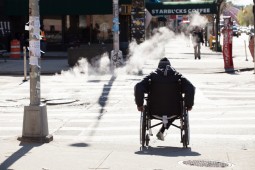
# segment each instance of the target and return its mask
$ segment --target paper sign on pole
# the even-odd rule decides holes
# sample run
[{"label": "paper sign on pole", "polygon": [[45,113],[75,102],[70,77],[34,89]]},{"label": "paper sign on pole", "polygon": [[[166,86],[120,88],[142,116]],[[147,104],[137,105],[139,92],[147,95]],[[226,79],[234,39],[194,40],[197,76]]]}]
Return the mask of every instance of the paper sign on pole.
[{"label": "paper sign on pole", "polygon": [[29,60],[29,64],[32,65],[39,66],[38,59],[38,57],[30,56]]},{"label": "paper sign on pole", "polygon": [[36,57],[40,58],[41,54],[40,47],[40,41],[35,40],[31,40],[30,42],[29,40],[29,50],[30,56]]}]

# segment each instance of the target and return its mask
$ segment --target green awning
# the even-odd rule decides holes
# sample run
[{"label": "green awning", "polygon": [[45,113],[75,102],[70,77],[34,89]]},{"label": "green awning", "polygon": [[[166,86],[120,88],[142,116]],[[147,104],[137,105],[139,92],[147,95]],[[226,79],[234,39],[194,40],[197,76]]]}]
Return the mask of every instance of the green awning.
[{"label": "green awning", "polygon": [[[80,15],[107,14],[112,14],[112,6],[113,0],[40,0],[40,14],[43,15]],[[4,0],[4,4],[5,14],[8,15],[24,15],[22,16],[28,15],[29,0]],[[122,4],[131,4],[131,0],[120,0],[119,3]]]},{"label": "green awning", "polygon": [[[84,15],[103,14],[101,15],[108,14],[112,14],[112,6],[113,0],[40,0],[40,15]],[[215,14],[217,10],[216,9],[216,3],[211,1],[207,2],[191,2],[171,2],[155,3],[147,2],[146,7],[152,15],[186,15],[193,11],[198,11],[202,14]],[[5,10],[4,14],[8,16],[11,15],[21,15],[25,16],[29,14],[28,13],[29,0],[4,0],[4,10]],[[132,0],[119,0],[119,4],[131,4]]]},{"label": "green awning", "polygon": [[8,16],[11,15],[28,15],[28,0],[4,0],[4,14]]},{"label": "green awning", "polygon": [[112,0],[64,0],[41,0],[40,5],[41,15],[81,15],[100,14],[111,14],[112,12]]},{"label": "green awning", "polygon": [[154,3],[146,3],[146,8],[153,16],[172,15],[187,15],[194,12],[195,11],[199,12],[201,14],[216,14],[217,11],[215,2],[209,1],[211,2],[172,2]]}]

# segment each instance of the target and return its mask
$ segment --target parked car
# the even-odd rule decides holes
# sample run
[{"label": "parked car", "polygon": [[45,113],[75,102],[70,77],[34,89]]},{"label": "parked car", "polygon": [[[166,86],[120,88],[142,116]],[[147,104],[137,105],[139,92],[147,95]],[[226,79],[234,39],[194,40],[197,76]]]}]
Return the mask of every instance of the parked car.
[{"label": "parked car", "polygon": [[240,32],[238,31],[237,27],[233,26],[232,31],[233,29],[233,36],[235,36],[239,37],[240,36]]},{"label": "parked car", "polygon": [[254,35],[254,28],[251,28],[250,30],[249,37],[249,41]]},{"label": "parked car", "polygon": [[254,28],[250,28],[249,31],[248,33],[247,31],[247,35],[254,35]]},{"label": "parked car", "polygon": [[246,27],[241,27],[240,29],[241,33],[247,33],[247,29],[249,28]]}]

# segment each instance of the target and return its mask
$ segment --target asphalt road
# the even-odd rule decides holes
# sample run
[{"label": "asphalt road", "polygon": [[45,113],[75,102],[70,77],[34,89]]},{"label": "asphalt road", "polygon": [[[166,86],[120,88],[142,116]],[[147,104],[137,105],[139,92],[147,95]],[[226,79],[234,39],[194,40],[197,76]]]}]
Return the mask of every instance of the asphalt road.
[{"label": "asphalt road", "polygon": [[[222,169],[214,166],[226,163],[228,167],[223,169],[247,170],[255,169],[254,157],[255,153],[255,117],[254,113],[255,107],[255,81],[253,70],[230,73],[225,73],[222,57],[220,53],[211,52],[207,47],[202,46],[202,60],[194,60],[192,47],[179,45],[185,43],[181,40],[174,40],[174,43],[167,44],[164,53],[170,60],[172,65],[196,86],[195,106],[190,113],[191,142],[190,147],[186,149],[182,148],[179,130],[172,127],[168,130],[164,141],[158,141],[154,135],[151,139],[149,148],[141,150],[139,143],[139,128],[140,114],[136,109],[134,102],[133,91],[134,85],[145,75],[156,68],[159,59],[147,58],[142,67],[143,75],[129,74],[122,70],[115,75],[110,74],[84,73],[80,74],[78,70],[66,71],[61,74],[49,76],[41,75],[41,94],[42,102],[46,102],[49,128],[49,132],[55,139],[47,145],[21,143],[15,139],[22,134],[22,129],[24,106],[29,105],[29,82],[22,82],[23,76],[1,76],[0,81],[1,92],[0,97],[0,169],[30,170],[45,169],[59,170],[72,169],[76,170],[91,169],[139,170],[200,169]],[[236,68],[251,68],[253,64],[250,59],[246,64],[243,42],[240,38],[234,38],[234,63]],[[186,165],[181,162],[186,161],[195,165]],[[154,128],[153,133],[157,132],[158,128]],[[202,164],[206,167],[198,167]]]}]

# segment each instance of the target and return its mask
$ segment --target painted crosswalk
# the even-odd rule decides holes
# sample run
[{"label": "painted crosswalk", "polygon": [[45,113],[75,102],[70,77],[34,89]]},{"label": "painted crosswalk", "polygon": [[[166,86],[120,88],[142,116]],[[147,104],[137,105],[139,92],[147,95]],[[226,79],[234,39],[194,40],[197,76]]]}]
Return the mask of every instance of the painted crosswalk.
[{"label": "painted crosswalk", "polygon": [[[135,143],[139,144],[139,129],[140,113],[137,111],[134,103],[133,90],[134,85],[141,77],[136,76],[134,81],[130,77],[126,79],[122,77],[118,81],[118,76],[114,81],[109,84],[111,76],[108,76],[108,80],[105,76],[103,81],[89,81],[85,82],[79,81],[73,83],[69,82],[62,87],[58,84],[66,82],[52,81],[47,84],[50,89],[44,90],[43,98],[53,100],[61,97],[73,99],[77,102],[67,104],[51,105],[47,106],[49,133],[54,135],[54,140],[61,140],[68,141],[72,140],[92,142],[108,142],[113,144],[118,142],[127,143]],[[196,89],[201,92],[196,95],[197,102],[190,114],[190,123],[191,137],[193,141],[208,140],[242,140],[255,141],[255,117],[254,113],[255,103],[255,93],[253,87],[227,89],[223,86],[201,86]],[[1,105],[0,122],[0,139],[15,138],[22,134],[22,129],[24,106],[29,103],[29,98],[24,97],[27,91],[23,86],[16,90],[7,97],[8,92],[1,93],[1,99],[10,104],[5,106]],[[179,141],[180,133],[179,129],[170,128],[167,135],[167,139]],[[206,106],[203,102],[204,98],[208,103]],[[154,133],[158,130],[155,127]],[[153,136],[154,141],[156,136]]]}]

